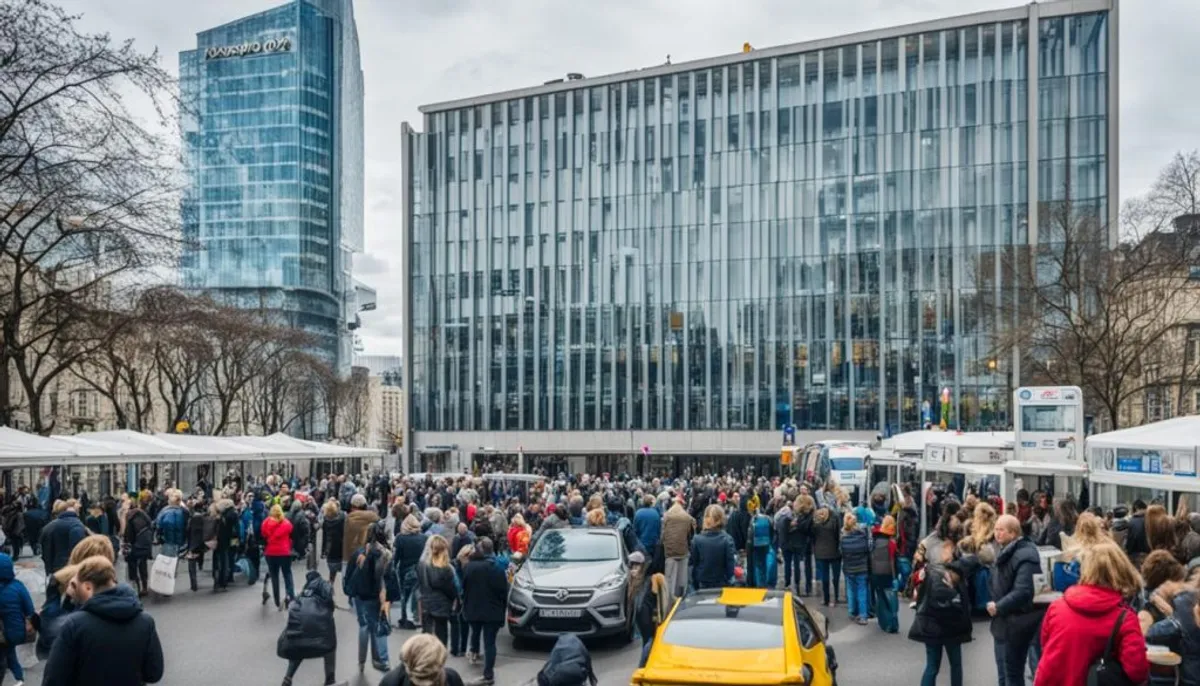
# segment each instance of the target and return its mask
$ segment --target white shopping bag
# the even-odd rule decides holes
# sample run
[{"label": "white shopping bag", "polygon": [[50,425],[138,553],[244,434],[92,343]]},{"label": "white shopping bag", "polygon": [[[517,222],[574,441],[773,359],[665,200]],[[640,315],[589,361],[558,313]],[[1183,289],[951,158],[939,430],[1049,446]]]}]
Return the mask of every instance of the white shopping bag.
[{"label": "white shopping bag", "polygon": [[30,669],[38,664],[39,660],[36,654],[35,643],[25,643],[17,646],[16,651],[18,660],[23,669]]},{"label": "white shopping bag", "polygon": [[157,555],[150,575],[149,590],[159,595],[170,596],[174,594],[176,573],[178,561],[177,557],[162,555]]}]

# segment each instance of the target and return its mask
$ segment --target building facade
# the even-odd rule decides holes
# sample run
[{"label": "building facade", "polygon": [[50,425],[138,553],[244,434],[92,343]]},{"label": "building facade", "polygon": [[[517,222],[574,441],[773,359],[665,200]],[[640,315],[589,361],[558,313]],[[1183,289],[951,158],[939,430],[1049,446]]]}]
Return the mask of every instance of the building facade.
[{"label": "building facade", "polygon": [[186,165],[190,180],[182,205],[184,235],[189,244],[181,260],[182,284],[239,307],[268,309],[314,337],[317,350],[346,373],[350,368],[359,291],[351,275],[352,254],[363,250],[363,83],[357,33],[351,0],[298,0],[197,34],[197,48],[180,53],[181,119]]},{"label": "building facade", "polygon": [[1020,375],[1009,359],[995,359],[996,305],[1005,292],[1000,261],[1013,248],[1039,244],[1039,216],[1054,202],[1095,213],[1115,242],[1117,183],[1117,1],[1049,2],[593,78],[576,76],[541,86],[422,107],[423,132],[405,126],[407,332],[405,371],[414,450],[428,464],[457,466],[480,454],[778,454],[781,426],[793,424],[800,439],[868,435],[919,428],[944,388],[953,395],[952,423],[967,428],[1008,425],[1008,398]]}]

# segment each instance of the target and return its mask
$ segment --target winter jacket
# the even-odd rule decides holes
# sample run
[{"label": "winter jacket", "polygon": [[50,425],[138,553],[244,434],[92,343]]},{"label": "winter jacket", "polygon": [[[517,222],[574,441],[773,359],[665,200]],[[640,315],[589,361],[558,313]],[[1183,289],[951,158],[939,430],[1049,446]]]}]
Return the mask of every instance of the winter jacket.
[{"label": "winter jacket", "polygon": [[34,614],[34,607],[32,599],[24,584],[16,579],[12,558],[8,554],[0,553],[0,624],[5,640],[11,645],[17,645],[26,641],[25,626],[25,619]]},{"label": "winter jacket", "polygon": [[262,524],[262,536],[265,542],[264,554],[269,557],[290,557],[292,548],[291,536],[293,528],[292,522],[285,518],[280,520],[269,518]]},{"label": "winter jacket", "polygon": [[231,500],[226,499],[217,502],[218,516],[216,549],[221,550],[228,550],[233,546],[235,539],[238,539],[240,532],[240,520],[237,512]]},{"label": "winter jacket", "polygon": [[292,525],[291,539],[292,543],[292,551],[299,556],[304,556],[307,552],[311,537],[311,527],[306,514],[302,510],[291,514],[288,518]]},{"label": "winter jacket", "polygon": [[393,568],[391,554],[383,546],[373,545],[358,550],[346,561],[348,565],[343,583],[343,589],[347,596],[364,600],[375,600],[386,594],[386,577],[393,576],[387,573]]},{"label": "winter jacket", "polygon": [[321,578],[320,572],[314,570],[307,573],[305,586],[296,600],[289,605],[287,624],[277,642],[277,656],[287,660],[301,660],[320,657],[337,650],[337,635],[334,617],[333,589],[329,583]]},{"label": "winter jacket", "polygon": [[124,543],[130,547],[128,557],[138,559],[147,559],[153,556],[153,524],[151,518],[144,510],[136,509],[129,512],[126,519],[124,534]]},{"label": "winter jacket", "polygon": [[1125,550],[1136,565],[1139,556],[1146,556],[1151,552],[1145,527],[1145,512],[1139,512],[1134,514],[1129,518],[1128,531],[1125,541]]},{"label": "winter jacket", "polygon": [[739,505],[739,509],[735,511],[729,516],[726,526],[726,532],[732,537],[736,551],[743,551],[746,549],[748,540],[747,536],[751,522],[751,517],[747,507],[747,499],[743,498]]},{"label": "winter jacket", "polygon": [[508,591],[507,574],[496,564],[495,556],[473,556],[464,567],[462,580],[463,594],[463,618],[470,623],[478,622],[502,625],[506,617],[506,606]]},{"label": "winter jacket", "polygon": [[1050,604],[1041,625],[1041,640],[1042,652],[1033,686],[1086,686],[1088,667],[1103,655],[1116,622],[1124,608],[1125,614],[1113,645],[1113,655],[1132,683],[1141,684],[1148,680],[1149,666],[1146,655],[1146,641],[1143,637],[1135,611],[1124,602],[1119,592],[1105,587],[1077,584],[1068,589],[1061,598]]},{"label": "winter jacket", "polygon": [[564,634],[559,636],[546,663],[537,675],[537,686],[583,686],[597,683],[597,678],[594,672],[590,654],[580,639],[575,634]]},{"label": "winter jacket", "polygon": [[711,588],[720,588],[726,586],[734,576],[737,555],[732,536],[722,531],[706,530],[692,540],[689,563],[693,585],[696,589]]},{"label": "winter jacket", "polygon": [[530,535],[526,528],[514,525],[509,528],[507,535],[507,540],[509,549],[511,553],[520,553],[523,555],[527,554],[530,542]]},{"label": "winter jacket", "polygon": [[907,506],[900,509],[897,518],[897,532],[898,556],[910,559],[915,555],[919,541],[920,516],[915,507]]},{"label": "winter jacket", "polygon": [[397,571],[402,575],[415,569],[425,548],[428,536],[421,532],[407,534],[401,533],[396,536],[393,543],[394,557],[393,564]]},{"label": "winter jacket", "polygon": [[812,513],[803,513],[795,512],[786,518],[786,527],[780,539],[783,550],[795,553],[805,554],[811,552],[812,532]]},{"label": "winter jacket", "polygon": [[346,520],[346,516],[339,510],[334,517],[325,518],[321,526],[322,538],[322,551],[329,562],[339,562],[343,560],[343,542]]},{"label": "winter jacket", "polygon": [[186,546],[188,551],[195,554],[201,554],[207,552],[206,538],[209,516],[201,512],[197,512],[190,517],[188,521]]},{"label": "winter jacket", "polygon": [[346,517],[346,522],[343,535],[343,560],[350,560],[353,552],[361,548],[365,547],[369,528],[380,519],[376,513],[369,510],[356,510],[350,512]]},{"label": "winter jacket", "polygon": [[812,527],[813,535],[813,550],[815,559],[819,561],[838,560],[841,556],[839,543],[840,527],[836,518],[832,516],[820,523],[814,516]]},{"label": "winter jacket", "polygon": [[652,551],[659,542],[662,535],[662,515],[654,507],[641,507],[635,514],[633,521],[633,528],[643,548]]},{"label": "winter jacket", "polygon": [[465,547],[469,545],[474,545],[476,539],[474,534],[469,530],[462,534],[456,534],[451,542],[450,555],[451,559],[457,559],[459,552]]},{"label": "winter jacket", "polygon": [[878,525],[872,530],[870,565],[871,575],[895,578],[897,570],[895,562],[898,548],[894,539],[883,533]]},{"label": "winter jacket", "polygon": [[842,559],[842,572],[847,575],[866,574],[869,570],[869,563],[871,543],[869,534],[863,528],[857,528],[848,532],[844,532],[840,540],[839,548]]},{"label": "winter jacket", "polygon": [[66,566],[69,560],[70,553],[79,542],[88,535],[88,531],[76,513],[68,510],[63,512],[53,521],[41,528],[40,533],[40,544],[42,557],[47,575],[51,575]]},{"label": "winter jacket", "polygon": [[160,539],[164,545],[173,546],[180,548],[184,546],[186,539],[186,531],[185,527],[186,513],[179,505],[165,507],[158,515],[155,521],[155,525]]},{"label": "winter jacket", "polygon": [[1033,576],[1041,572],[1040,556],[1036,546],[1028,537],[1021,537],[1011,542],[1000,551],[990,578],[990,595],[997,608],[991,623],[991,634],[997,639],[1003,641],[1035,631],[1042,612],[1033,605],[1034,590]]},{"label": "winter jacket", "polygon": [[1061,534],[1073,535],[1074,531],[1074,527],[1064,527],[1062,523],[1056,517],[1052,517],[1047,526],[1043,529],[1037,542],[1040,546],[1051,546],[1060,550],[1062,549]]},{"label": "winter jacket", "polygon": [[1181,684],[1200,684],[1200,627],[1195,623],[1194,610],[1197,600],[1196,592],[1189,590],[1177,594],[1173,601],[1173,616],[1155,622],[1145,633],[1145,643],[1166,646],[1183,658],[1180,667]]},{"label": "winter jacket", "polygon": [[441,618],[449,618],[453,613],[455,603],[459,598],[459,594],[455,584],[454,571],[449,567],[437,567],[428,562],[418,563],[417,572],[421,606],[424,612],[434,617]]},{"label": "winter jacket", "polygon": [[972,640],[971,606],[968,581],[978,569],[978,561],[972,556],[967,556],[950,564],[959,576],[956,585],[948,586],[945,581],[946,569],[938,567],[927,567],[919,592],[919,599],[914,618],[908,634],[909,639],[923,643],[944,644],[961,644]]},{"label": "winter jacket", "polygon": [[163,653],[153,618],[143,610],[134,591],[127,585],[121,584],[110,589],[97,592],[75,612],[71,613],[63,622],[44,669],[42,686],[137,686],[144,683],[156,683],[162,679],[164,670]]},{"label": "winter jacket", "polygon": [[669,558],[682,558],[689,555],[689,543],[695,530],[695,519],[687,513],[681,505],[676,504],[666,511],[662,521],[661,539],[665,556]]}]

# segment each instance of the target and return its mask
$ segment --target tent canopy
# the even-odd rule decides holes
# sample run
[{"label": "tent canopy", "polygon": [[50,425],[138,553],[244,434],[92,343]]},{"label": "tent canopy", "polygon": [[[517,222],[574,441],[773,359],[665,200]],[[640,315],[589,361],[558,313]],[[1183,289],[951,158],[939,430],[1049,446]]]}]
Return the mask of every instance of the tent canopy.
[{"label": "tent canopy", "polygon": [[1200,414],[1170,419],[1139,426],[1094,435],[1088,438],[1086,443],[1088,448],[1162,449],[1188,451],[1195,451],[1200,445]]}]

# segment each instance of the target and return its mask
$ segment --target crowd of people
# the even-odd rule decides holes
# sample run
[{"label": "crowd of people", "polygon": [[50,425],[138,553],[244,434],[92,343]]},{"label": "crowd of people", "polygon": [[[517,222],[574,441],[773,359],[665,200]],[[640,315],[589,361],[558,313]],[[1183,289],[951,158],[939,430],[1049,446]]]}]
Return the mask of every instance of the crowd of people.
[{"label": "crowd of people", "polygon": [[[169,486],[86,503],[62,495],[50,505],[25,488],[3,501],[0,522],[10,554],[0,554],[0,620],[6,645],[0,655],[19,682],[23,678],[14,647],[34,638],[47,663],[44,683],[152,684],[163,676],[163,659],[153,622],[138,600],[150,593],[147,566],[158,553],[187,561],[188,587],[195,593],[207,559],[215,593],[227,591],[238,572],[252,585],[262,581],[261,601],[289,614],[277,651],[287,664],[283,686],[289,686],[303,660],[322,659],[327,685],[336,681],[334,609],[351,609],[358,625],[358,670],[372,666],[388,684],[463,683],[462,677],[445,665],[447,656],[462,656],[481,671],[474,684],[496,683],[496,639],[505,624],[510,575],[546,530],[567,527],[613,527],[629,551],[629,605],[645,658],[675,599],[695,590],[739,584],[787,589],[830,612],[844,604],[849,621],[898,634],[902,598],[914,611],[907,637],[926,646],[922,685],[932,685],[947,660],[951,685],[963,684],[962,645],[988,620],[1000,686],[1090,685],[1089,673],[1119,670],[1123,683],[1155,683],[1147,653],[1166,649],[1179,657],[1179,683],[1200,685],[1200,561],[1200,514],[1135,501],[1130,508],[1080,508],[1072,496],[1020,491],[1012,502],[968,493],[962,500],[933,488],[919,506],[909,484],[882,484],[857,499],[833,482],[729,473],[721,476],[666,478],[588,475],[509,480],[498,474],[441,478],[377,475],[247,479],[231,473],[220,487],[202,485],[189,495]],[[576,686],[596,680],[584,644],[564,636],[538,678],[542,686]],[[26,543],[43,560],[49,580],[44,605],[36,612],[28,592],[14,577],[13,562]],[[396,629],[411,632],[393,669],[387,636]],[[128,584],[117,584],[115,563],[126,561]],[[291,570],[302,561],[306,574],[298,591]],[[921,536],[921,506],[932,530]],[[1057,548],[1050,566],[1043,562],[1048,548]],[[67,673],[83,663],[86,674]]]}]

